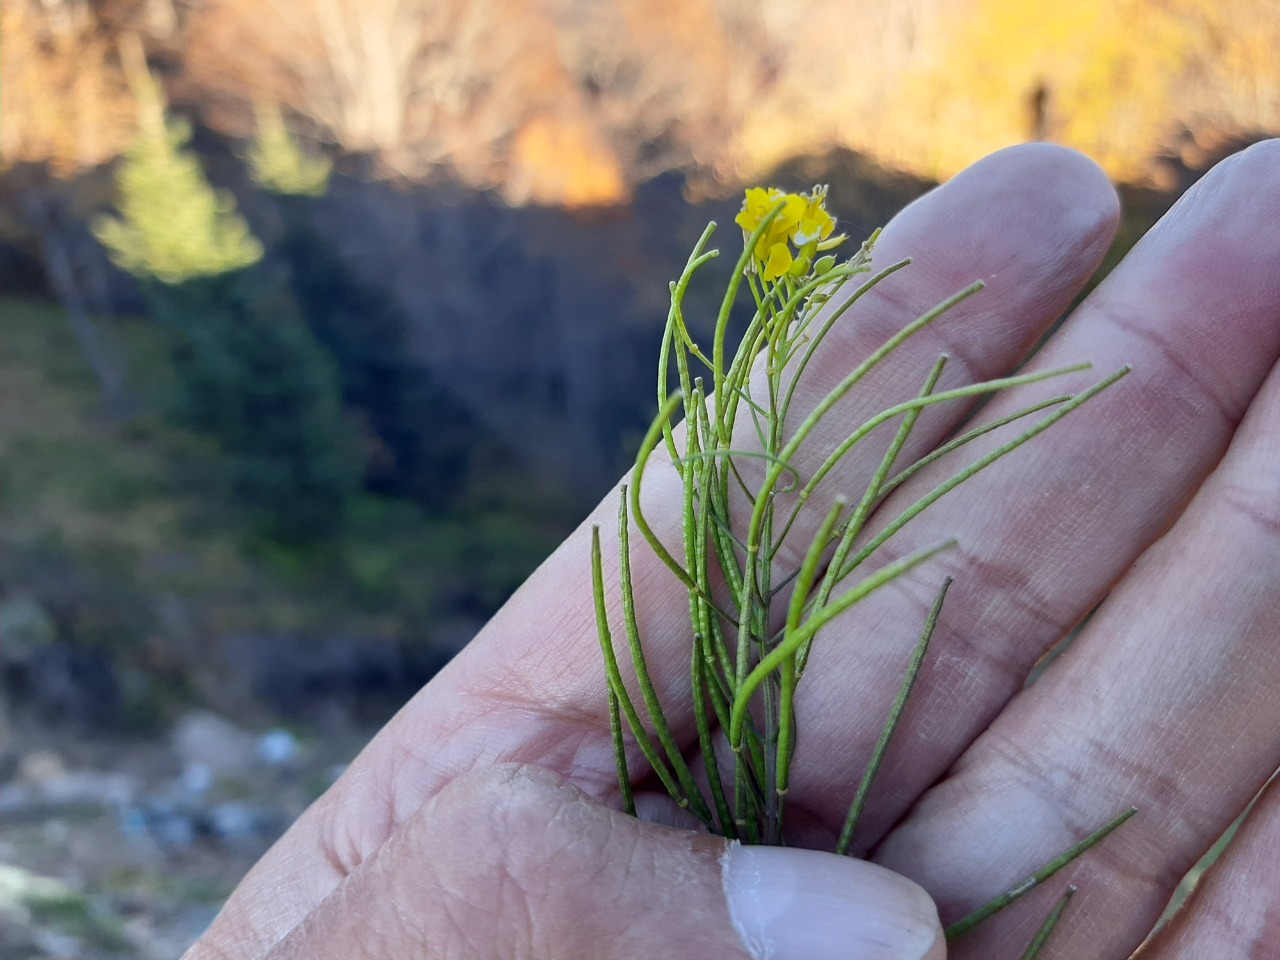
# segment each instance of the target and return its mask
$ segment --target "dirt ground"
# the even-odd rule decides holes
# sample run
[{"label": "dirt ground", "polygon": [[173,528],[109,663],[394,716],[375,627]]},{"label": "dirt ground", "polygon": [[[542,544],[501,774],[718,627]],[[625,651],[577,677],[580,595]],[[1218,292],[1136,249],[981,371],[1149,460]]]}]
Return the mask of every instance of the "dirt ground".
[{"label": "dirt ground", "polygon": [[240,878],[307,805],[326,788],[368,737],[354,728],[312,733],[243,730],[222,718],[198,713],[159,738],[86,737],[33,727],[11,729],[8,755],[0,759],[0,956],[5,960],[174,960],[200,935]]}]

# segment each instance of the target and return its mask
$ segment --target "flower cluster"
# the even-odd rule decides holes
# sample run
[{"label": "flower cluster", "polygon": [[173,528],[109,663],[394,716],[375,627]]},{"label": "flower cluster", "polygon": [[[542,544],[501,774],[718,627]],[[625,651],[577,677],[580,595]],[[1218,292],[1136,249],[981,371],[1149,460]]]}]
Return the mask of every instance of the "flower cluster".
[{"label": "flower cluster", "polygon": [[778,211],[757,239],[749,267],[754,272],[758,272],[766,282],[774,282],[785,276],[796,278],[807,275],[812,267],[814,253],[833,248],[846,239],[844,235],[831,237],[836,223],[825,207],[827,186],[818,184],[807,194],[786,193],[776,188],[751,188],[746,191],[742,210],[735,219],[748,241],[774,210]]}]

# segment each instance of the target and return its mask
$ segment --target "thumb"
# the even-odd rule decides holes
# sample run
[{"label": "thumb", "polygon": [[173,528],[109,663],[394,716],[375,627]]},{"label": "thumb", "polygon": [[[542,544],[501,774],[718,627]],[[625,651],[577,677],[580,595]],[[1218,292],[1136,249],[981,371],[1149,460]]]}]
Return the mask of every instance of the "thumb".
[{"label": "thumb", "polygon": [[742,846],[711,836],[643,822],[598,804],[554,774],[535,767],[509,765],[469,774],[449,784],[268,954],[269,960],[439,960],[649,960],[944,960],[945,949],[935,907],[921,888],[884,868],[861,861],[807,850]]}]

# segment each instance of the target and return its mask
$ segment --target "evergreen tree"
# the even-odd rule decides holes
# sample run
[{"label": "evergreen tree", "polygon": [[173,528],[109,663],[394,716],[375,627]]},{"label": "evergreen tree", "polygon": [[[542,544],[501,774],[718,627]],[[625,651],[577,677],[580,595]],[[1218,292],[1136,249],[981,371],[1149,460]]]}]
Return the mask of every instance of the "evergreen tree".
[{"label": "evergreen tree", "polygon": [[354,435],[345,417],[334,365],[301,316],[285,284],[257,264],[263,251],[228,197],[211,188],[195,155],[188,149],[189,127],[169,119],[154,80],[142,69],[135,82],[142,114],[138,139],[125,158],[117,176],[119,216],[101,218],[94,232],[120,266],[138,278],[152,314],[170,330],[177,389],[172,410],[177,420],[216,439],[225,454],[234,490],[240,501],[259,512],[273,536],[309,538],[326,534],[342,516],[341,505],[358,483],[362,465]]},{"label": "evergreen tree", "polygon": [[233,197],[211,188],[194,153],[186,148],[191,136],[190,125],[179,118],[168,118],[155,81],[147,75],[139,90],[139,130],[117,173],[119,216],[103,216],[94,223],[93,232],[118,266],[135,276],[175,284],[199,277],[217,276],[247,267],[261,260],[263,249],[235,208]]},{"label": "evergreen tree", "polygon": [[174,284],[151,283],[144,285],[154,316],[174,333],[172,356],[179,387],[173,408],[176,420],[217,439],[227,456],[229,477],[239,500],[256,511],[270,534],[286,539],[311,539],[329,533],[340,519],[344,500],[359,484],[363,464],[355,434],[344,414],[334,364],[300,315],[286,288],[260,272],[241,271]]},{"label": "evergreen tree", "polygon": [[252,178],[263,189],[279,195],[316,197],[327,193],[332,164],[328,158],[308,153],[288,129],[278,105],[262,103],[257,107],[257,135],[251,144],[246,156]]}]

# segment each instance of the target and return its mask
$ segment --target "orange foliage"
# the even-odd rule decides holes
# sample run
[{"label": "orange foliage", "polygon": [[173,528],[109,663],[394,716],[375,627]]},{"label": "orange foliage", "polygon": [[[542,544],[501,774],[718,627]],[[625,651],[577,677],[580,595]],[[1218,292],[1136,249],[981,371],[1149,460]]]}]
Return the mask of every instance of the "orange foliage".
[{"label": "orange foliage", "polygon": [[378,174],[417,181],[440,169],[472,187],[497,187],[514,201],[572,205],[617,202],[640,180],[676,168],[698,179],[755,180],[788,157],[844,146],[911,173],[944,178],[990,150],[1038,136],[1076,146],[1098,159],[1119,180],[1151,179],[1156,156],[1174,151],[1193,162],[1220,137],[1280,130],[1280,8],[1274,0],[1075,0],[1063,4],[1032,0],[190,0],[179,7],[141,0],[2,0],[5,51],[0,97],[3,163],[46,159],[63,172],[110,159],[128,139],[133,120],[106,23],[122,10],[170,10],[166,27],[150,26],[176,59],[174,100],[198,107],[203,121],[231,137],[251,136],[255,103],[275,101],[347,152],[369,155]]},{"label": "orange foliage", "polygon": [[530,203],[553,205],[574,208],[614,205],[627,199],[630,189],[624,172],[616,156],[594,128],[575,118],[538,117],[532,120],[516,135],[510,159],[511,168],[503,185],[503,193],[512,202],[519,205]]},{"label": "orange foliage", "polygon": [[0,5],[0,32],[3,36],[3,55],[0,59],[0,168],[23,162],[46,163],[56,175],[67,176],[115,158],[132,136],[136,111],[115,57],[112,43],[85,3],[68,0],[38,4],[35,0],[5,0]]},{"label": "orange foliage", "polygon": [[813,0],[783,28],[791,38],[775,90],[752,105],[740,128],[740,175],[749,178],[787,156],[839,143],[870,155],[880,163],[942,179],[996,148],[1039,137],[1076,147],[1096,158],[1117,180],[1144,181],[1154,176],[1153,158],[1186,142],[1280,129],[1280,8],[1274,0],[1245,0],[1227,5],[1213,0],[1073,0],[1069,3],[1044,3],[1039,0]]},{"label": "orange foliage", "polygon": [[381,171],[396,176],[418,179],[436,165],[448,165],[474,186],[490,185],[501,170],[505,144],[530,118],[562,102],[571,89],[555,57],[555,25],[531,3],[510,0],[205,0],[188,26],[184,60],[193,97],[212,104],[214,123],[247,133],[254,101],[273,100],[304,116],[347,151],[374,156]]}]

